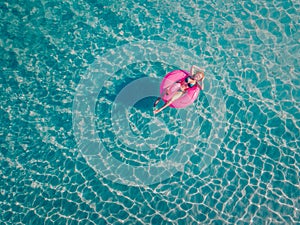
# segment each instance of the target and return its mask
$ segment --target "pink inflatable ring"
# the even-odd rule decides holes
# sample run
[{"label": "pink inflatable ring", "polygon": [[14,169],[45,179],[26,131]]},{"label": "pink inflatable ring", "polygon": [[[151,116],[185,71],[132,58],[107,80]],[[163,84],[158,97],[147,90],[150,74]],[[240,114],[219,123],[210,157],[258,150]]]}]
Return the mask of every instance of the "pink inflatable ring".
[{"label": "pink inflatable ring", "polygon": [[[184,79],[190,75],[188,71],[182,70],[174,70],[167,74],[162,81],[160,87],[160,93],[161,97],[164,102],[168,102],[173,96],[180,88],[180,83],[175,83],[177,82],[183,79]],[[181,97],[173,102],[170,106],[170,107],[175,108],[183,108],[188,106],[192,104],[197,98],[201,89],[200,85],[195,85],[187,90],[187,93],[186,93]],[[167,96],[166,92],[165,90],[169,87],[170,87],[169,91]]]}]

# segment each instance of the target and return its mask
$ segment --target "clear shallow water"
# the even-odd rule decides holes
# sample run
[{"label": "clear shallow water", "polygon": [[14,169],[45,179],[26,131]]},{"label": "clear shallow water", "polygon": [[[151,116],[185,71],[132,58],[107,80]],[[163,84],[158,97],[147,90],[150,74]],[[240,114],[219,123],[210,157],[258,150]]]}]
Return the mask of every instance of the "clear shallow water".
[{"label": "clear shallow water", "polygon": [[[142,2],[127,1],[106,3],[99,1],[86,1],[67,3],[59,1],[34,1],[23,3],[15,1],[0,2],[1,24],[0,52],[1,56],[1,165],[0,221],[5,224],[221,224],[299,224],[299,134],[300,130],[299,95],[299,3],[295,1],[278,1],[262,3],[258,1],[246,1],[242,3],[214,1],[174,3],[170,1]],[[107,66],[117,67],[119,62],[122,67],[107,77],[101,69],[103,85],[96,94],[97,99],[92,120],[98,139],[109,153],[118,161],[132,166],[151,165],[156,162],[164,162],[173,156],[179,144],[188,152],[187,157],[178,157],[182,165],[157,183],[135,186],[122,183],[127,178],[122,172],[118,182],[96,167],[100,164],[99,158],[87,157],[76,132],[88,130],[87,123],[74,125],[74,117],[88,115],[89,110],[74,112],[74,98],[84,96],[79,87],[99,67],[98,57],[104,58]],[[115,124],[111,113],[116,97],[130,83],[137,79],[147,77],[160,79],[169,71],[180,68],[187,70],[194,55],[200,58],[199,66],[205,67],[207,76],[205,90],[193,106],[185,110],[169,109],[154,118],[151,113],[154,96],[148,96],[129,107],[125,105],[124,113]],[[163,50],[147,47],[145,40],[170,45]],[[175,54],[182,48],[193,52],[192,56]],[[184,111],[198,118],[185,123],[190,117],[184,117]],[[221,99],[220,105],[225,105],[225,112],[219,109],[216,99]],[[124,128],[122,121],[130,121],[128,130],[115,128]],[[188,129],[194,131],[189,134],[196,137],[192,140],[187,138]],[[222,95],[214,95],[216,87],[221,91]],[[140,50],[144,53],[139,55],[131,54]],[[147,147],[154,150],[143,151]],[[108,164],[106,168],[115,168]],[[219,132],[223,128],[226,133]]]}]

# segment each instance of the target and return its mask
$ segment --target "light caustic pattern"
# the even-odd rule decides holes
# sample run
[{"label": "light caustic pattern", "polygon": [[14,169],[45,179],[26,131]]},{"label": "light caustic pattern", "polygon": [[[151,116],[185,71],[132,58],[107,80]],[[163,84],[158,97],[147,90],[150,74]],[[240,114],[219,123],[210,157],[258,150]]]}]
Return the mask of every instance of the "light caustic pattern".
[{"label": "light caustic pattern", "polygon": [[[107,98],[102,90],[107,87],[108,91],[114,88],[114,84],[118,81],[116,73],[124,67],[137,63],[154,62],[176,67],[188,68],[194,64],[198,64],[202,61],[192,52],[181,47],[164,42],[154,41],[144,41],[117,47],[98,59],[90,68],[78,87],[74,101],[73,112],[74,117],[73,124],[78,143],[81,152],[91,166],[99,173],[112,181],[129,185],[148,185],[164,181],[179,171],[183,171],[184,166],[199,147],[199,143],[207,143],[202,150],[202,159],[198,166],[204,170],[216,155],[225,133],[225,106],[219,85],[213,74],[207,73],[210,78],[206,85],[205,95],[210,106],[211,126],[210,134],[204,139],[200,132],[201,126],[199,118],[201,108],[196,108],[196,104],[179,111],[174,118],[169,118],[167,123],[158,117],[154,117],[152,113],[152,102],[148,106],[148,110],[142,113],[135,110],[135,104],[148,97],[156,97],[159,93],[159,85],[162,78],[157,76],[140,78],[132,81],[119,91],[112,102],[105,104]],[[99,114],[97,119],[95,111],[99,99],[98,107]],[[147,129],[147,136],[139,134],[144,133],[142,129]],[[172,55],[184,55],[184,59]],[[175,138],[176,142],[170,140],[171,135]],[[136,159],[125,159],[130,155]],[[158,155],[151,158],[155,151]],[[178,126],[174,131],[169,130],[174,129],[174,125]],[[132,117],[140,118],[134,121]],[[141,157],[137,152],[143,153]],[[113,151],[118,158],[114,157]]]},{"label": "light caustic pattern", "polygon": [[[34,0],[21,4],[18,0],[1,1],[0,46],[1,60],[0,153],[0,221],[4,224],[224,224],[299,224],[300,109],[299,56],[299,0],[260,1],[256,0],[238,1],[167,1],[90,1]],[[200,93],[199,100],[187,109],[168,109],[154,117],[151,112],[153,102],[163,76],[174,69],[189,69],[192,64],[206,67],[205,91]],[[123,98],[144,83],[148,85],[133,98]],[[226,123],[224,139],[223,134],[224,114]],[[140,40],[160,40],[166,42],[144,41]],[[172,159],[177,164],[167,165]],[[188,135],[198,139],[189,139]],[[179,51],[181,56],[173,53]]]}]

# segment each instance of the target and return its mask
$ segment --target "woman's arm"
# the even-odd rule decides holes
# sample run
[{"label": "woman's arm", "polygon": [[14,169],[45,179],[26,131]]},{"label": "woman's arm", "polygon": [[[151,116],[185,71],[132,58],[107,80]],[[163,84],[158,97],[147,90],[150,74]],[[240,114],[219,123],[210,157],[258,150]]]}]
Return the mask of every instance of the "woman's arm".
[{"label": "woman's arm", "polygon": [[204,82],[205,76],[201,81],[201,88],[203,91],[204,87]]}]

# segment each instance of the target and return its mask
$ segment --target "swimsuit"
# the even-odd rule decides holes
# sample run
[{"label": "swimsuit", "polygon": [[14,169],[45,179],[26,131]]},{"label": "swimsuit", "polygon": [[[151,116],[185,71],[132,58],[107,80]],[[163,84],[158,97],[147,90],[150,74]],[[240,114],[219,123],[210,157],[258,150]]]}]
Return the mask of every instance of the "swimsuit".
[{"label": "swimsuit", "polygon": [[179,82],[181,86],[186,84],[188,87],[188,88],[184,88],[184,89],[183,91],[180,87],[180,90],[177,91],[185,92],[189,87],[190,88],[194,87],[197,83],[197,82],[193,84],[188,82],[190,78],[191,79],[194,79],[189,76],[179,81],[178,84]]},{"label": "swimsuit", "polygon": [[196,83],[192,84],[188,82],[190,80],[188,79],[192,77],[189,76],[185,78],[185,81],[189,87],[190,88],[191,88],[196,85]]}]

